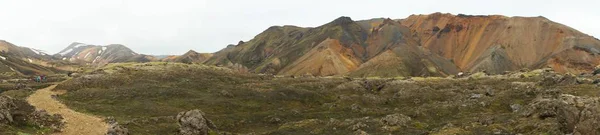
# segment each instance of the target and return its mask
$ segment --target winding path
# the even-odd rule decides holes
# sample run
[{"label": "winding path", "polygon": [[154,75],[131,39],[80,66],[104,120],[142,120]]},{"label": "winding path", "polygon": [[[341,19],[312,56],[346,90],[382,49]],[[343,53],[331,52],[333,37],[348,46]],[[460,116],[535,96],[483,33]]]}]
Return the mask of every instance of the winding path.
[{"label": "winding path", "polygon": [[60,92],[52,91],[57,85],[53,85],[46,88],[40,89],[38,90],[27,98],[27,101],[38,109],[42,109],[46,110],[49,114],[59,114],[64,117],[65,125],[65,129],[63,129],[63,132],[56,134],[67,135],[103,135],[106,133],[108,126],[101,118],[95,116],[77,112],[68,108],[67,106],[61,103],[55,99],[50,96],[52,95],[63,94]]}]

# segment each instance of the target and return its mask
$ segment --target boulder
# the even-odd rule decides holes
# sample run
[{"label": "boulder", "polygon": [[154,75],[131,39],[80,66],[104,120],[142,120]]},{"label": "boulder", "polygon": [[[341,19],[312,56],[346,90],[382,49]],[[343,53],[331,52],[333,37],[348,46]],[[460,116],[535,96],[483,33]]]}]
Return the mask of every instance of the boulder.
[{"label": "boulder", "polygon": [[128,129],[118,123],[114,117],[109,117],[104,120],[108,125],[109,123],[109,129],[108,127],[106,135],[129,135]]},{"label": "boulder", "polygon": [[600,84],[600,79],[596,79],[591,83],[594,84]]},{"label": "boulder", "polygon": [[64,119],[61,115],[57,114],[50,115],[44,110],[36,110],[28,116],[27,116],[29,120],[29,123],[35,125],[42,127],[46,127],[51,129],[56,132],[60,132],[64,127],[64,123],[65,124],[62,120]]},{"label": "boulder", "polygon": [[15,99],[13,98],[8,96],[0,95],[0,124],[8,124],[16,122],[19,123],[26,122],[22,120],[27,120],[27,115],[28,117],[31,113],[35,111],[35,108],[27,103],[26,101],[22,100]]},{"label": "boulder", "polygon": [[203,115],[205,115],[201,110],[197,109],[193,110],[184,112],[180,112],[177,116],[178,124],[180,126],[179,130],[179,134],[184,135],[208,135],[209,131],[212,130],[216,130],[216,126],[209,120]]},{"label": "boulder", "polygon": [[118,124],[118,122],[117,122],[110,124],[108,129],[106,135],[129,135],[128,129]]},{"label": "boulder", "polygon": [[562,76],[554,74],[547,74],[545,75],[544,75],[542,80],[540,81],[540,85],[544,86],[567,85],[573,85],[585,83],[590,83],[594,82],[590,80],[577,78],[576,76],[569,74]]},{"label": "boulder", "polygon": [[562,85],[573,85],[578,84],[577,81],[577,77],[574,77],[576,76],[569,74],[564,75],[562,78],[561,78],[559,83]]},{"label": "boulder", "polygon": [[600,129],[596,127],[600,127],[600,98],[596,98],[580,97],[566,94],[562,94],[556,98],[543,98],[537,99],[530,104],[527,110],[526,116],[532,117],[536,117],[540,119],[547,119],[549,118],[556,119],[559,124],[560,122],[560,130],[565,133],[572,133],[576,135],[600,134]]},{"label": "boulder", "polygon": [[352,134],[357,135],[370,135],[368,133],[362,130],[357,130]]},{"label": "boulder", "polygon": [[32,126],[43,127],[47,127],[55,131],[60,131],[64,126],[64,124],[62,116],[56,114],[52,115],[48,114],[45,110],[40,110],[36,111],[34,107],[29,104],[24,100],[11,98],[10,96],[0,95],[0,124],[27,124]]},{"label": "boulder", "polygon": [[595,69],[597,70],[594,70],[592,74],[595,75],[596,75],[600,74],[600,69]]},{"label": "boulder", "polygon": [[411,120],[412,122],[412,118],[408,116],[401,114],[397,113],[395,114],[387,115],[381,119],[381,123],[384,125],[393,126],[404,126],[410,122]]}]

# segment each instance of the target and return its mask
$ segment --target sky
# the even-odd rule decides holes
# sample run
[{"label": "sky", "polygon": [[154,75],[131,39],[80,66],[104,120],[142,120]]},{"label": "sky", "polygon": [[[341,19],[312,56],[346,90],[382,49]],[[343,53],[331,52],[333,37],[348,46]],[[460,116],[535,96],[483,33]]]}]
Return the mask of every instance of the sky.
[{"label": "sky", "polygon": [[57,53],[73,42],[79,42],[97,45],[122,44],[139,53],[157,55],[182,54],[191,49],[200,52],[215,52],[225,47],[229,44],[236,44],[239,40],[247,41],[271,26],[278,25],[294,25],[304,27],[315,27],[331,21],[341,16],[348,16],[355,20],[362,20],[381,17],[396,19],[405,18],[412,14],[428,14],[436,12],[457,14],[523,16],[543,16],[549,19],[569,26],[592,36],[600,37],[600,0],[513,0],[492,1],[482,0],[319,0],[161,0],[0,0],[0,39],[5,40],[14,44],[43,50],[51,54]]}]

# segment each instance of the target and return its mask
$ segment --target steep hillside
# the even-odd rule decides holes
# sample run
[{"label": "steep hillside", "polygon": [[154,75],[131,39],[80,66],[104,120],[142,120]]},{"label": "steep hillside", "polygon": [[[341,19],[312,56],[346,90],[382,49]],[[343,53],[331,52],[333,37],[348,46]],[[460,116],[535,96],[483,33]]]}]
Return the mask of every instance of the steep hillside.
[{"label": "steep hillside", "polygon": [[569,27],[549,20],[543,17],[508,17],[496,15],[490,16],[477,16],[444,14],[440,13],[435,13],[428,15],[413,15],[400,21],[404,25],[409,27],[413,32],[413,37],[418,40],[423,47],[431,50],[431,52],[453,60],[460,69],[466,71],[479,71],[486,70],[491,73],[498,73],[525,68],[540,68],[549,66],[560,72],[578,72],[582,70],[592,70],[596,65],[600,64],[598,54],[600,50],[600,41]]},{"label": "steep hillside", "polygon": [[253,39],[247,42],[241,42],[236,45],[230,45],[205,62],[207,64],[233,67],[247,69],[252,72],[286,75],[316,75],[320,76],[339,75],[366,76],[445,76],[455,74],[462,71],[467,72],[485,71],[489,73],[502,73],[526,68],[533,69],[550,66],[559,72],[568,72],[577,73],[591,70],[600,63],[600,41],[567,26],[549,20],[543,17],[508,17],[496,15],[488,16],[477,16],[434,13],[430,15],[413,15],[405,19],[396,20],[381,18],[359,21],[354,21],[347,17],[341,17],[327,24],[313,28],[305,28],[293,26],[273,26],[258,35]]},{"label": "steep hillside", "polygon": [[108,45],[104,46],[95,45],[91,45],[80,43],[75,42],[70,45],[58,53],[53,56],[70,62],[88,65],[104,65],[109,63],[126,62],[145,62],[154,61],[155,59],[153,56],[140,54],[136,53],[130,49],[123,45],[115,44]]},{"label": "steep hillside", "polygon": [[199,53],[195,51],[191,50],[186,53],[180,56],[168,56],[164,58],[161,59],[161,61],[166,62],[172,62],[189,63],[203,63],[211,57],[214,55],[210,53]]},{"label": "steep hillside", "polygon": [[[217,53],[205,63],[210,64],[229,66],[234,65],[241,65],[253,72],[279,74],[284,75],[304,75],[308,74],[321,76],[338,75],[346,74],[359,69],[362,64],[379,55],[386,51],[396,48],[406,48],[409,53],[396,53],[397,51],[393,51],[402,62],[390,64],[392,66],[401,66],[409,68],[409,70],[403,70],[400,75],[428,75],[430,74],[439,75],[447,74],[455,72],[451,68],[442,70],[422,70],[426,67],[442,67],[446,62],[441,62],[436,60],[447,61],[442,59],[430,60],[438,57],[434,54],[426,54],[423,49],[419,48],[417,42],[410,38],[410,31],[399,23],[388,19],[378,19],[356,22],[347,17],[341,17],[329,23],[315,28],[303,28],[292,26],[275,26],[268,29],[251,40],[245,43],[241,41],[238,45],[229,47]],[[378,71],[365,71],[363,75],[371,75]],[[426,65],[424,61],[430,61]]]},{"label": "steep hillside", "polygon": [[54,61],[51,56],[48,55],[42,51],[30,48],[17,46],[4,40],[0,40],[0,73],[7,75],[22,75],[45,74],[50,74],[60,72],[57,68],[69,64],[65,63]]}]

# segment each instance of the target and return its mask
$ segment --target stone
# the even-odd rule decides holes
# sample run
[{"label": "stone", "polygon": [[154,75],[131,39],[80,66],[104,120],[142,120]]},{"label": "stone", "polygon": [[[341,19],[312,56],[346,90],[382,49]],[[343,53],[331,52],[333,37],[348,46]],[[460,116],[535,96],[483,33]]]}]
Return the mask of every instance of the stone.
[{"label": "stone", "polygon": [[513,104],[509,106],[511,107],[509,108],[511,108],[513,112],[517,112],[521,110],[522,106],[519,104]]},{"label": "stone", "polygon": [[473,99],[478,99],[484,96],[481,94],[470,94],[472,95],[468,98]]},{"label": "stone", "polygon": [[108,129],[106,135],[129,135],[128,129],[118,124],[120,123],[116,122],[111,124],[110,124]]},{"label": "stone", "polygon": [[209,120],[204,117],[205,114],[200,110],[196,109],[194,110],[184,112],[180,112],[177,116],[178,123],[179,127],[179,134],[184,135],[208,135],[209,131],[212,130],[216,130],[216,126]]},{"label": "stone", "polygon": [[366,132],[361,130],[358,130],[354,132],[354,135],[370,135]]},{"label": "stone", "polygon": [[380,122],[384,125],[393,126],[404,126],[411,121],[412,121],[412,118],[408,116],[401,114],[398,113],[394,114],[388,115],[382,118]]},{"label": "stone", "polygon": [[360,130],[369,126],[361,122],[359,122],[351,126],[351,129],[354,131]]}]

